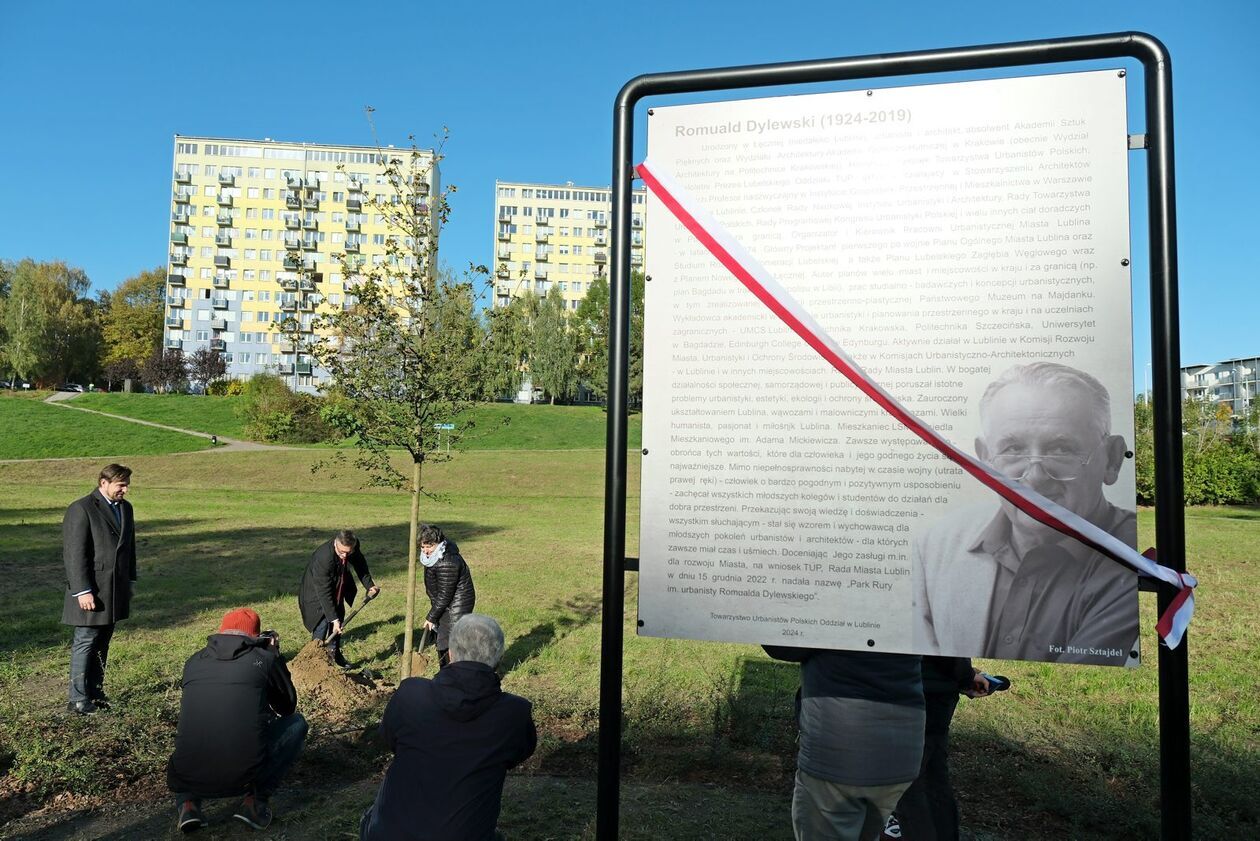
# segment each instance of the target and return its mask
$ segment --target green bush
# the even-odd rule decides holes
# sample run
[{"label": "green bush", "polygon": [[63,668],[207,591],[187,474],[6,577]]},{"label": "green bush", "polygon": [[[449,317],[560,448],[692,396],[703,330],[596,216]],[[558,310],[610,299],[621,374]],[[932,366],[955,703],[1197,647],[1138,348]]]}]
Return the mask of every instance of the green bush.
[{"label": "green bush", "polygon": [[324,401],[315,395],[294,393],[280,377],[269,374],[257,374],[242,386],[243,401],[240,409],[249,437],[276,443],[316,443],[337,440],[339,436],[322,418],[321,411]]},{"label": "green bush", "polygon": [[1260,500],[1260,461],[1254,452],[1227,441],[1220,441],[1200,450],[1187,449],[1184,455],[1185,504],[1240,504]]}]

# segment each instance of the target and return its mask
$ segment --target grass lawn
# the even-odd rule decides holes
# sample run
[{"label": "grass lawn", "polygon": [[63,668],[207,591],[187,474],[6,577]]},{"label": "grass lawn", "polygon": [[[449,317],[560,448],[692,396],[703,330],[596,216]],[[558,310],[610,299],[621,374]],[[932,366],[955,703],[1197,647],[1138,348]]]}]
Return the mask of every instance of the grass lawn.
[{"label": "grass lawn", "polygon": [[193,436],[144,426],[56,406],[31,398],[29,393],[11,397],[0,391],[0,455],[0,459],[34,459],[55,457],[145,455],[195,451],[209,448],[209,442]]},{"label": "grass lawn", "polygon": [[[504,449],[539,450],[604,448],[607,413],[599,406],[561,406],[490,403],[479,405],[464,418],[455,419],[458,428],[464,430],[464,448],[468,450]],[[242,398],[175,394],[168,395],[93,392],[74,398],[74,405],[104,412],[232,438],[247,438],[243,421],[236,415]],[[641,445],[641,416],[635,413],[629,420],[628,447],[638,449]]]},{"label": "grass lawn", "polygon": [[108,392],[91,392],[73,398],[74,405],[84,408],[158,423],[179,428],[234,438],[245,438],[244,423],[235,413],[242,399],[238,397]]},{"label": "grass lawn", "polygon": [[[310,472],[309,451],[129,457],[140,538],[141,575],[132,619],[118,626],[106,686],[121,713],[87,720],[66,720],[63,708],[69,632],[58,623],[63,588],[59,525],[64,506],[93,486],[96,461],[37,462],[7,466],[10,491],[0,505],[0,652],[0,819],[22,838],[149,838],[170,833],[162,773],[172,745],[181,666],[230,607],[253,605],[292,655],[304,641],[294,593],[313,547],[343,524],[357,529],[382,595],[349,627],[348,656],[392,675],[403,628],[407,497]],[[603,455],[602,451],[470,452],[426,469],[427,479],[449,502],[424,502],[422,516],[446,527],[472,565],[480,609],[500,618],[508,637],[504,686],[533,700],[541,734],[538,754],[509,779],[502,824],[514,841],[592,838],[598,694]],[[1153,596],[1143,594],[1144,668],[1136,670],[1007,663],[977,664],[1013,677],[1013,690],[995,698],[962,702],[954,725],[955,777],[968,836],[977,839],[1152,838],[1158,835],[1158,748]],[[623,838],[790,838],[789,802],[795,749],[791,699],[798,681],[795,667],[770,661],[756,647],[635,637],[635,579],[627,580],[624,704]],[[1260,509],[1206,508],[1188,512],[1191,566],[1203,583],[1190,641],[1196,838],[1255,838],[1260,831],[1260,718],[1256,689],[1260,655],[1250,617],[1257,603]],[[370,801],[388,753],[372,740],[332,734],[324,711],[305,707],[314,731],[286,799],[278,801],[277,838],[352,838],[358,814]],[[630,554],[637,554],[637,457],[631,461]],[[217,817],[206,838],[244,837]],[[1152,514],[1141,512],[1144,547],[1152,538]],[[70,823],[91,819],[114,823],[88,831]]]}]

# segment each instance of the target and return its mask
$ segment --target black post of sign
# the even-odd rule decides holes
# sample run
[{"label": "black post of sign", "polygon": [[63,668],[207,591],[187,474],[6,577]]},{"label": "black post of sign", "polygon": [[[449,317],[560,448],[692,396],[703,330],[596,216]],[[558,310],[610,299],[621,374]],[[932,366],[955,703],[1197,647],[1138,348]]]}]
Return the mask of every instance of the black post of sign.
[{"label": "black post of sign", "polygon": [[[609,391],[606,464],[603,600],[596,838],[609,841],[618,838],[624,607],[626,468],[629,333],[631,184],[635,105],[649,96],[1121,58],[1136,58],[1144,67],[1147,163],[1156,476],[1156,532],[1160,563],[1182,572],[1185,566],[1180,388],[1179,329],[1171,63],[1166,49],[1158,39],[1143,33],[1119,33],[1081,37],[868,56],[643,75],[628,81],[616,97],[613,118],[612,226],[609,351]],[[1159,647],[1159,683],[1162,840],[1189,841],[1191,834],[1189,740],[1188,639],[1175,650]],[[1162,613],[1176,593],[1170,586],[1160,585],[1157,602]]]}]

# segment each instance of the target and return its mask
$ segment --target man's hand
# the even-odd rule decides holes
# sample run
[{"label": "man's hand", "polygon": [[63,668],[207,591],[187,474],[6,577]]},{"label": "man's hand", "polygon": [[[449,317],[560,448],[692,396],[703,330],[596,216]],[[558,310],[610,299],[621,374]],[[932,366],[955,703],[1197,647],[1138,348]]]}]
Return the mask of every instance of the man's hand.
[{"label": "man's hand", "polygon": [[93,593],[86,593],[77,597],[79,607],[83,610],[88,611],[94,611],[97,606]]},{"label": "man's hand", "polygon": [[375,598],[379,594],[380,590],[380,586],[373,586],[367,590],[367,598],[370,599]]},{"label": "man's hand", "polygon": [[341,635],[342,631],[342,624],[340,619],[334,619],[331,625],[331,635],[335,637]]},{"label": "man's hand", "polygon": [[423,625],[423,628],[432,631],[436,631],[436,627],[433,623],[426,619]]},{"label": "man's hand", "polygon": [[970,698],[975,698],[984,697],[991,694],[989,682],[979,670],[973,669],[973,674],[971,686],[963,694]]}]

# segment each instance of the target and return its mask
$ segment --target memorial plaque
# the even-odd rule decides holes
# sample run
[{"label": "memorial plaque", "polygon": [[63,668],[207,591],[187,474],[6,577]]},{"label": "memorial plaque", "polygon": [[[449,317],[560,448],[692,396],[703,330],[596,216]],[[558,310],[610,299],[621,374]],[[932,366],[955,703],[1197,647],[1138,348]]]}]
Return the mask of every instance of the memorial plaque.
[{"label": "memorial plaque", "polygon": [[[654,108],[648,125],[649,158],[724,226],[879,384],[953,443],[1133,545],[1134,503],[1131,331],[1125,84],[1122,71],[1105,71]],[[646,210],[653,237],[647,260],[639,617],[644,635],[838,648],[1131,665],[1137,661],[1137,595],[1131,572],[1001,506],[996,496],[913,435],[831,367],[743,287],[650,192]]]}]

